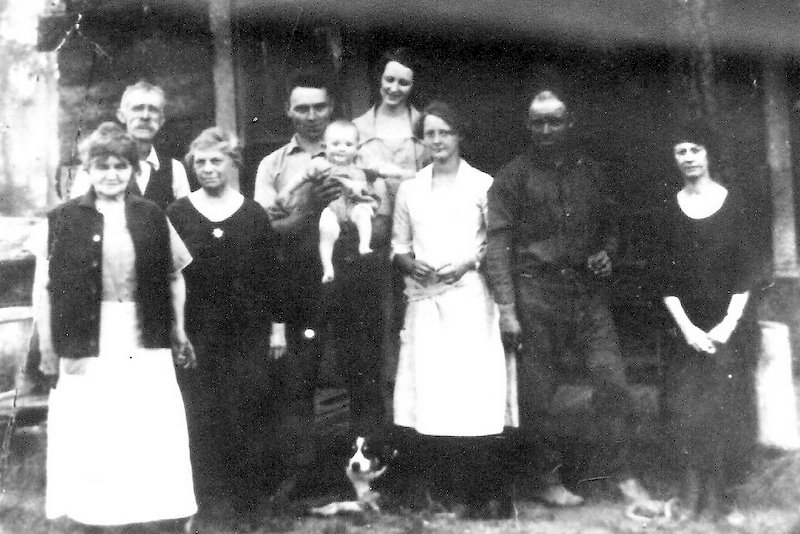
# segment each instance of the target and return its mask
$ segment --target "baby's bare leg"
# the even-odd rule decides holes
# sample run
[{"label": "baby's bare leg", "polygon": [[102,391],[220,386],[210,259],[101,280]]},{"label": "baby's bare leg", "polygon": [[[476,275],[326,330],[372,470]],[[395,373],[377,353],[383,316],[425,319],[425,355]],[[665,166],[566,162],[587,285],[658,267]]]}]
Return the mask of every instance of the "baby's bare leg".
[{"label": "baby's bare leg", "polygon": [[339,237],[340,233],[340,227],[336,215],[330,207],[326,207],[322,212],[320,217],[319,226],[320,235],[319,246],[320,257],[323,270],[322,284],[330,282],[334,279],[334,270],[332,258],[335,244]]},{"label": "baby's bare leg", "polygon": [[370,245],[372,234],[372,226],[371,222],[373,211],[372,207],[367,204],[358,204],[351,209],[350,217],[357,229],[359,237],[359,245],[358,249],[360,254],[364,255],[372,252]]}]

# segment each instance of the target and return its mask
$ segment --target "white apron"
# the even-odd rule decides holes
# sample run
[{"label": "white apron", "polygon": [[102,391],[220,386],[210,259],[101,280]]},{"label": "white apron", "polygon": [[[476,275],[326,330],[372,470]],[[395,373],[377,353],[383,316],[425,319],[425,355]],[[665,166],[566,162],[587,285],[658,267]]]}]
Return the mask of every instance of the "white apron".
[{"label": "white apron", "polygon": [[137,346],[135,305],[130,302],[102,302],[99,357],[84,359],[83,374],[65,374],[66,359],[62,361],[59,383],[50,395],[48,428],[46,514],[49,519],[67,516],[81,523],[97,525],[116,525],[188,517],[197,512],[193,487],[185,413],[169,349],[142,349]]},{"label": "white apron", "polygon": [[411,427],[423,434],[447,436],[482,436],[502,433],[505,421],[507,389],[506,382],[506,363],[499,332],[497,309],[480,274],[471,270],[454,286],[434,287],[424,295],[410,295],[404,328],[401,334],[401,345],[394,401],[395,424]]}]

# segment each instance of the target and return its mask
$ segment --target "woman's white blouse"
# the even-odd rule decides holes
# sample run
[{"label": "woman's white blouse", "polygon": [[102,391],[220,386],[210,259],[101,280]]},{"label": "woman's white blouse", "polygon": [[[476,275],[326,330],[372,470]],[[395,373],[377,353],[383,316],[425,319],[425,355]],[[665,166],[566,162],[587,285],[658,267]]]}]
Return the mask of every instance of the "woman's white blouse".
[{"label": "woman's white blouse", "polygon": [[432,164],[417,172],[416,177],[401,184],[396,201],[393,224],[392,255],[413,253],[416,259],[423,261],[436,268],[477,259],[485,246],[486,236],[487,192],[493,181],[492,177],[461,160],[455,181],[448,187],[432,189]]}]

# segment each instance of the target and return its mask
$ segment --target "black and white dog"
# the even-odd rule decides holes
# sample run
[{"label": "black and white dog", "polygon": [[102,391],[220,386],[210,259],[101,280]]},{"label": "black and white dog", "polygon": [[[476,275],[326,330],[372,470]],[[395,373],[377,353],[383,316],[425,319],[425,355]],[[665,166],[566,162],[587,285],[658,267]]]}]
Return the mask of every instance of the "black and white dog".
[{"label": "black and white dog", "polygon": [[358,436],[352,446],[352,453],[347,462],[345,469],[346,476],[351,483],[356,496],[356,500],[333,502],[324,506],[311,508],[310,512],[316,515],[329,516],[341,513],[359,513],[369,511],[380,512],[379,500],[381,496],[380,492],[374,488],[375,481],[384,475],[392,462],[398,455],[398,451],[387,444],[376,438],[370,438]]}]

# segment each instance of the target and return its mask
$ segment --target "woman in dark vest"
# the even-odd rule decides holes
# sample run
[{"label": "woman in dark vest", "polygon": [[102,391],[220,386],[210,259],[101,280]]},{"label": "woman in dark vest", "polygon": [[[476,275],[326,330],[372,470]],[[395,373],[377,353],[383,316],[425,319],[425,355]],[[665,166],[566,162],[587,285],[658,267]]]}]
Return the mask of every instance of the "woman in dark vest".
[{"label": "woman in dark vest", "polygon": [[233,505],[241,512],[258,513],[260,504],[269,494],[270,461],[277,454],[289,454],[298,444],[278,410],[285,399],[278,398],[274,376],[277,368],[288,363],[281,359],[286,349],[284,326],[280,321],[282,285],[277,278],[279,267],[274,256],[275,238],[268,216],[260,205],[239,193],[232,185],[232,176],[241,159],[236,138],[220,128],[207,128],[191,144],[185,161],[202,187],[168,207],[167,215],[195,259],[185,272],[187,290],[186,317],[187,331],[197,352],[197,370],[179,373],[179,380],[186,399],[196,486],[201,507],[233,496]]},{"label": "woman in dark vest", "polygon": [[59,375],[49,403],[46,512],[50,519],[63,517],[102,529],[120,525],[165,521],[177,528],[196,512],[185,415],[172,361],[185,368],[194,366],[194,356],[183,327],[184,283],[181,271],[192,258],[163,213],[154,203],[126,193],[127,185],[139,170],[135,141],[115,123],[103,123],[81,146],[81,159],[93,185],[85,195],[67,202],[49,212],[45,229],[28,244],[37,255],[35,294],[44,374]]}]

